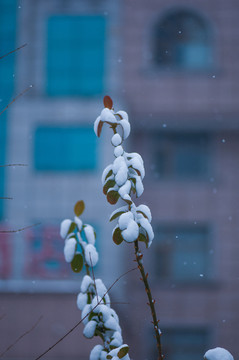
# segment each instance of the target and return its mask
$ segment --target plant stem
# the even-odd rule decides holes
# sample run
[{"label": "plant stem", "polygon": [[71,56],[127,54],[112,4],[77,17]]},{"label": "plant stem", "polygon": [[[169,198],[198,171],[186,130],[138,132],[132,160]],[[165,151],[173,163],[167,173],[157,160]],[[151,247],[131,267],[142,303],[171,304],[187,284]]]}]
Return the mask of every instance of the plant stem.
[{"label": "plant stem", "polygon": [[157,342],[158,358],[158,360],[163,360],[164,357],[162,353],[161,338],[161,333],[158,327],[159,319],[158,321],[157,317],[154,304],[156,300],[153,300],[150,287],[148,281],[148,274],[145,273],[144,267],[142,262],[142,258],[143,256],[139,251],[138,241],[136,240],[134,243],[136,260],[138,264],[138,268],[140,271],[142,277],[141,279],[143,282],[145,286],[145,290],[149,300],[148,304],[150,308],[153,321],[152,322],[154,326],[155,337]]}]

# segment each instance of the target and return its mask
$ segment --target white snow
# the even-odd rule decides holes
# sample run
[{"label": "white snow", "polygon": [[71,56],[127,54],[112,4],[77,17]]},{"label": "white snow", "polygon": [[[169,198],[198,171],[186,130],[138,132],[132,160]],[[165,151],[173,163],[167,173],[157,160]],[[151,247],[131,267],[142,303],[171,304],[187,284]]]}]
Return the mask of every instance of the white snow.
[{"label": "white snow", "polygon": [[[104,185],[106,178],[107,174],[111,171],[109,170],[112,170],[112,164],[111,164],[107,166],[104,170],[102,174],[102,184]],[[112,178],[114,177],[112,174],[111,176],[107,178],[107,180]]]},{"label": "white snow", "polygon": [[140,176],[134,176],[134,177],[136,181],[136,187],[135,185],[137,197],[140,197],[144,191],[144,187]]},{"label": "white snow", "polygon": [[91,225],[87,224],[85,224],[84,230],[86,238],[89,244],[90,244],[94,245],[95,243],[95,236],[94,229]]},{"label": "white snow", "polygon": [[120,110],[119,112],[118,110],[116,114],[118,114],[124,119],[128,121],[128,116],[127,112]]},{"label": "white snow", "polygon": [[115,175],[115,179],[116,183],[118,186],[122,186],[126,181],[128,177],[128,168],[126,164],[125,160],[123,156],[120,156],[116,158],[113,163],[113,172]]},{"label": "white snow", "polygon": [[137,153],[131,153],[126,155],[128,156],[126,157],[131,157],[128,161],[128,165],[132,166],[132,167],[140,172],[141,179],[143,179],[145,175],[145,171],[143,161],[141,156]]},{"label": "white snow", "polygon": [[92,320],[88,322],[85,326],[83,332],[84,336],[88,338],[92,338],[94,335],[97,324],[96,321]]},{"label": "white snow", "polygon": [[64,240],[67,236],[67,234],[72,223],[72,220],[68,219],[66,219],[62,221],[60,227],[60,235]]},{"label": "white snow", "polygon": [[97,291],[97,294],[101,297],[105,296],[104,295],[107,291],[107,290],[102,280],[100,279],[96,279],[95,282],[96,287]]},{"label": "white snow", "polygon": [[112,145],[116,147],[122,143],[122,139],[120,135],[117,133],[115,134],[114,134],[111,140],[112,144]]},{"label": "white snow", "polygon": [[86,318],[83,321],[83,323],[84,325],[88,323],[88,316],[86,315],[90,314],[90,313],[92,309],[92,308],[91,304],[86,304],[81,313],[81,319]]},{"label": "white snow", "polygon": [[204,356],[204,359],[211,360],[234,360],[234,359],[231,353],[225,349],[224,348],[216,347],[218,348],[211,349],[206,352]]},{"label": "white snow", "polygon": [[66,262],[70,263],[73,259],[75,254],[76,248],[77,243],[75,238],[72,237],[72,238],[67,239],[65,242],[64,250],[64,254]]},{"label": "white snow", "polygon": [[127,211],[129,212],[126,212],[121,215],[120,216],[118,222],[120,230],[123,230],[127,228],[130,221],[130,220],[134,219],[134,217],[131,211]]},{"label": "white snow", "polygon": [[126,212],[128,208],[128,206],[124,206],[122,207],[121,207],[113,211],[110,217],[110,219],[117,213],[123,211],[121,212]]},{"label": "white snow", "polygon": [[98,116],[94,123],[94,131],[96,135],[97,136],[98,136],[97,131],[99,123],[101,119],[100,116]]},{"label": "white snow", "polygon": [[124,151],[122,146],[120,145],[116,147],[115,146],[114,153],[115,157],[119,157],[119,156],[123,155]]},{"label": "white snow", "polygon": [[75,216],[74,218],[74,222],[75,222],[79,231],[81,231],[82,227],[83,224],[81,219],[79,217]]},{"label": "white snow", "polygon": [[112,111],[113,110],[107,109],[109,108],[104,108],[101,112],[100,117],[101,121],[106,122],[115,123],[117,122],[115,117]]},{"label": "white snow", "polygon": [[79,293],[77,297],[77,306],[80,310],[84,310],[83,309],[87,303],[87,294]]},{"label": "white snow", "polygon": [[84,252],[85,250],[85,259],[88,265],[93,267],[97,264],[99,256],[98,257],[98,252],[97,252],[95,247],[91,244],[87,244],[85,247]]},{"label": "white snow", "polygon": [[88,275],[85,275],[83,278],[81,285],[81,291],[82,293],[86,293],[90,285],[94,283],[92,278]]},{"label": "white snow", "polygon": [[131,182],[128,180],[127,180],[124,185],[119,188],[118,192],[123,199],[125,195],[130,193],[131,187]]},{"label": "white snow", "polygon": [[121,232],[123,233],[121,233],[123,237],[126,242],[132,242],[134,241],[138,238],[139,234],[139,229],[138,224],[133,220],[131,218],[128,224],[126,229]]},{"label": "white snow", "polygon": [[150,222],[152,221],[152,217],[151,212],[148,206],[143,204],[139,205],[136,209],[136,211],[139,211],[145,214],[149,221]]},{"label": "white snow", "polygon": [[103,350],[103,346],[101,345],[96,345],[92,350],[90,354],[90,356],[89,360],[100,360],[101,351]]},{"label": "white snow", "polygon": [[107,329],[111,329],[112,330],[117,331],[119,326],[115,319],[112,316],[108,318],[104,323],[104,324]]},{"label": "white snow", "polygon": [[154,237],[154,233],[151,225],[147,219],[142,217],[143,218],[138,219],[139,224],[144,228],[148,235],[149,239],[148,247],[150,246]]},{"label": "white snow", "polygon": [[131,128],[130,124],[127,120],[123,119],[122,120],[121,119],[119,123],[122,127],[123,131],[123,138],[124,140],[127,139],[128,135],[129,136]]}]

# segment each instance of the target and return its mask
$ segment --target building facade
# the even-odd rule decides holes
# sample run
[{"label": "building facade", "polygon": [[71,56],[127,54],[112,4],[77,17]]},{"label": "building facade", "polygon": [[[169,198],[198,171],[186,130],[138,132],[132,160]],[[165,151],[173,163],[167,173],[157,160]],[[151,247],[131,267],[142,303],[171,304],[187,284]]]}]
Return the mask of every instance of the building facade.
[{"label": "building facade", "polygon": [[[238,156],[239,149],[238,58],[237,43],[239,29],[237,25],[238,4],[234,1],[187,1],[163,0],[87,1],[63,0],[11,1],[1,0],[1,54],[5,54],[23,44],[28,44],[17,52],[1,59],[1,98],[2,110],[18,93],[30,89],[0,116],[1,142],[0,160],[2,164],[24,164],[1,168],[0,197],[13,197],[13,200],[1,199],[0,285],[1,297],[1,352],[43,315],[42,319],[34,330],[8,352],[9,359],[29,359],[40,354],[55,342],[80,319],[80,314],[75,305],[75,296],[79,290],[79,277],[73,276],[63,257],[63,242],[59,236],[59,225],[62,219],[72,217],[74,203],[82,198],[86,204],[84,220],[94,226],[98,235],[98,250],[102,256],[96,272],[109,286],[119,275],[133,266],[133,249],[125,244],[117,248],[111,241],[112,224],[105,225],[112,209],[106,202],[101,190],[101,171],[112,159],[112,150],[107,131],[103,128],[103,137],[97,140],[91,128],[102,107],[102,97],[110,93],[117,109],[122,108],[129,113],[132,130],[127,145],[129,149],[140,153],[144,160],[146,172],[142,202],[151,207],[155,237],[150,249],[144,251],[144,262],[148,271],[162,332],[163,351],[167,359],[200,360],[207,349],[218,346],[227,348],[236,357],[239,353],[237,341],[239,289],[239,232],[238,187],[239,179]],[[145,295],[138,274],[133,273],[114,288],[113,299],[118,302],[128,302],[128,305],[116,305],[122,319],[124,339],[130,345],[132,359],[146,360],[156,358],[155,347]],[[51,358],[87,359],[93,343],[85,342],[80,328],[45,356]],[[33,224],[37,225],[19,232],[10,232]]]}]

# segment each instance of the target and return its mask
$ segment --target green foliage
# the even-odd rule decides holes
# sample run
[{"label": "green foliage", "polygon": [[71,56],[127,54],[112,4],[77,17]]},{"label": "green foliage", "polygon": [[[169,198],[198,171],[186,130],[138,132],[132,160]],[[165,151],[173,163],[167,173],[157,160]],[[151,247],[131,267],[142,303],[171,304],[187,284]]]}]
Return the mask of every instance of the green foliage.
[{"label": "green foliage", "polygon": [[74,207],[74,212],[77,217],[78,217],[84,212],[85,206],[84,202],[85,201],[81,200],[77,202]]},{"label": "green foliage", "polygon": [[116,227],[116,228],[113,233],[113,240],[116,245],[120,245],[123,241],[124,240],[122,236],[121,231],[119,227]]},{"label": "green foliage", "polygon": [[79,253],[75,255],[71,263],[71,267],[72,269],[75,273],[78,273],[82,270],[83,266],[83,256]]},{"label": "green foliage", "polygon": [[107,201],[111,204],[113,205],[117,203],[119,199],[120,195],[119,195],[118,191],[114,190],[110,190],[109,192],[108,190],[107,197]]},{"label": "green foliage", "polygon": [[122,359],[125,355],[126,356],[129,350],[129,346],[125,345],[126,346],[121,347],[118,353],[117,352],[117,356],[120,358],[118,359]]}]

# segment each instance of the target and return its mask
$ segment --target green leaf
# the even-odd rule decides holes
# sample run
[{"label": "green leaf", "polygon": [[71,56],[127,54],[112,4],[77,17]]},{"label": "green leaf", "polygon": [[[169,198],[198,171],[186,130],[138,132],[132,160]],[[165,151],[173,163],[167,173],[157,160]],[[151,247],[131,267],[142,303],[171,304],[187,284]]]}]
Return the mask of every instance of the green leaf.
[{"label": "green leaf", "polygon": [[105,177],[105,180],[113,174],[113,171],[111,169]]},{"label": "green leaf", "polygon": [[129,350],[129,346],[125,345],[126,346],[121,347],[118,353],[117,354],[117,355],[119,358],[120,359],[127,355],[127,354]]},{"label": "green leaf", "polygon": [[109,189],[115,186],[116,183],[114,179],[110,179],[112,180],[108,180],[105,184],[103,188],[103,193],[106,195]]},{"label": "green leaf", "polygon": [[113,205],[116,204],[120,196],[119,195],[117,191],[113,190],[112,190],[108,192],[107,195],[107,201],[111,204]]},{"label": "green leaf", "polygon": [[140,233],[137,240],[145,243],[147,248],[148,248],[148,244],[149,240],[147,234]]},{"label": "green leaf", "polygon": [[122,214],[126,212],[125,211],[121,211],[123,210],[119,211],[115,213],[114,214],[112,217],[110,217],[109,221],[112,221],[118,217]]},{"label": "green leaf", "polygon": [[83,266],[83,256],[80,254],[76,254],[73,259],[71,263],[71,267],[72,269],[75,273],[79,273],[82,270]]},{"label": "green leaf", "polygon": [[113,240],[116,245],[120,245],[123,241],[124,240],[121,234],[121,231],[119,227],[115,227],[117,228],[114,231],[113,236]]},{"label": "green leaf", "polygon": [[85,208],[85,205],[83,200],[81,200],[77,202],[74,207],[74,212],[77,217],[81,215],[83,212]]},{"label": "green leaf", "polygon": [[76,223],[74,222],[72,222],[70,226],[67,234],[69,234],[73,232],[74,232],[74,231],[76,227]]},{"label": "green leaf", "polygon": [[106,358],[107,359],[111,359],[114,358],[110,355],[107,355]]}]

